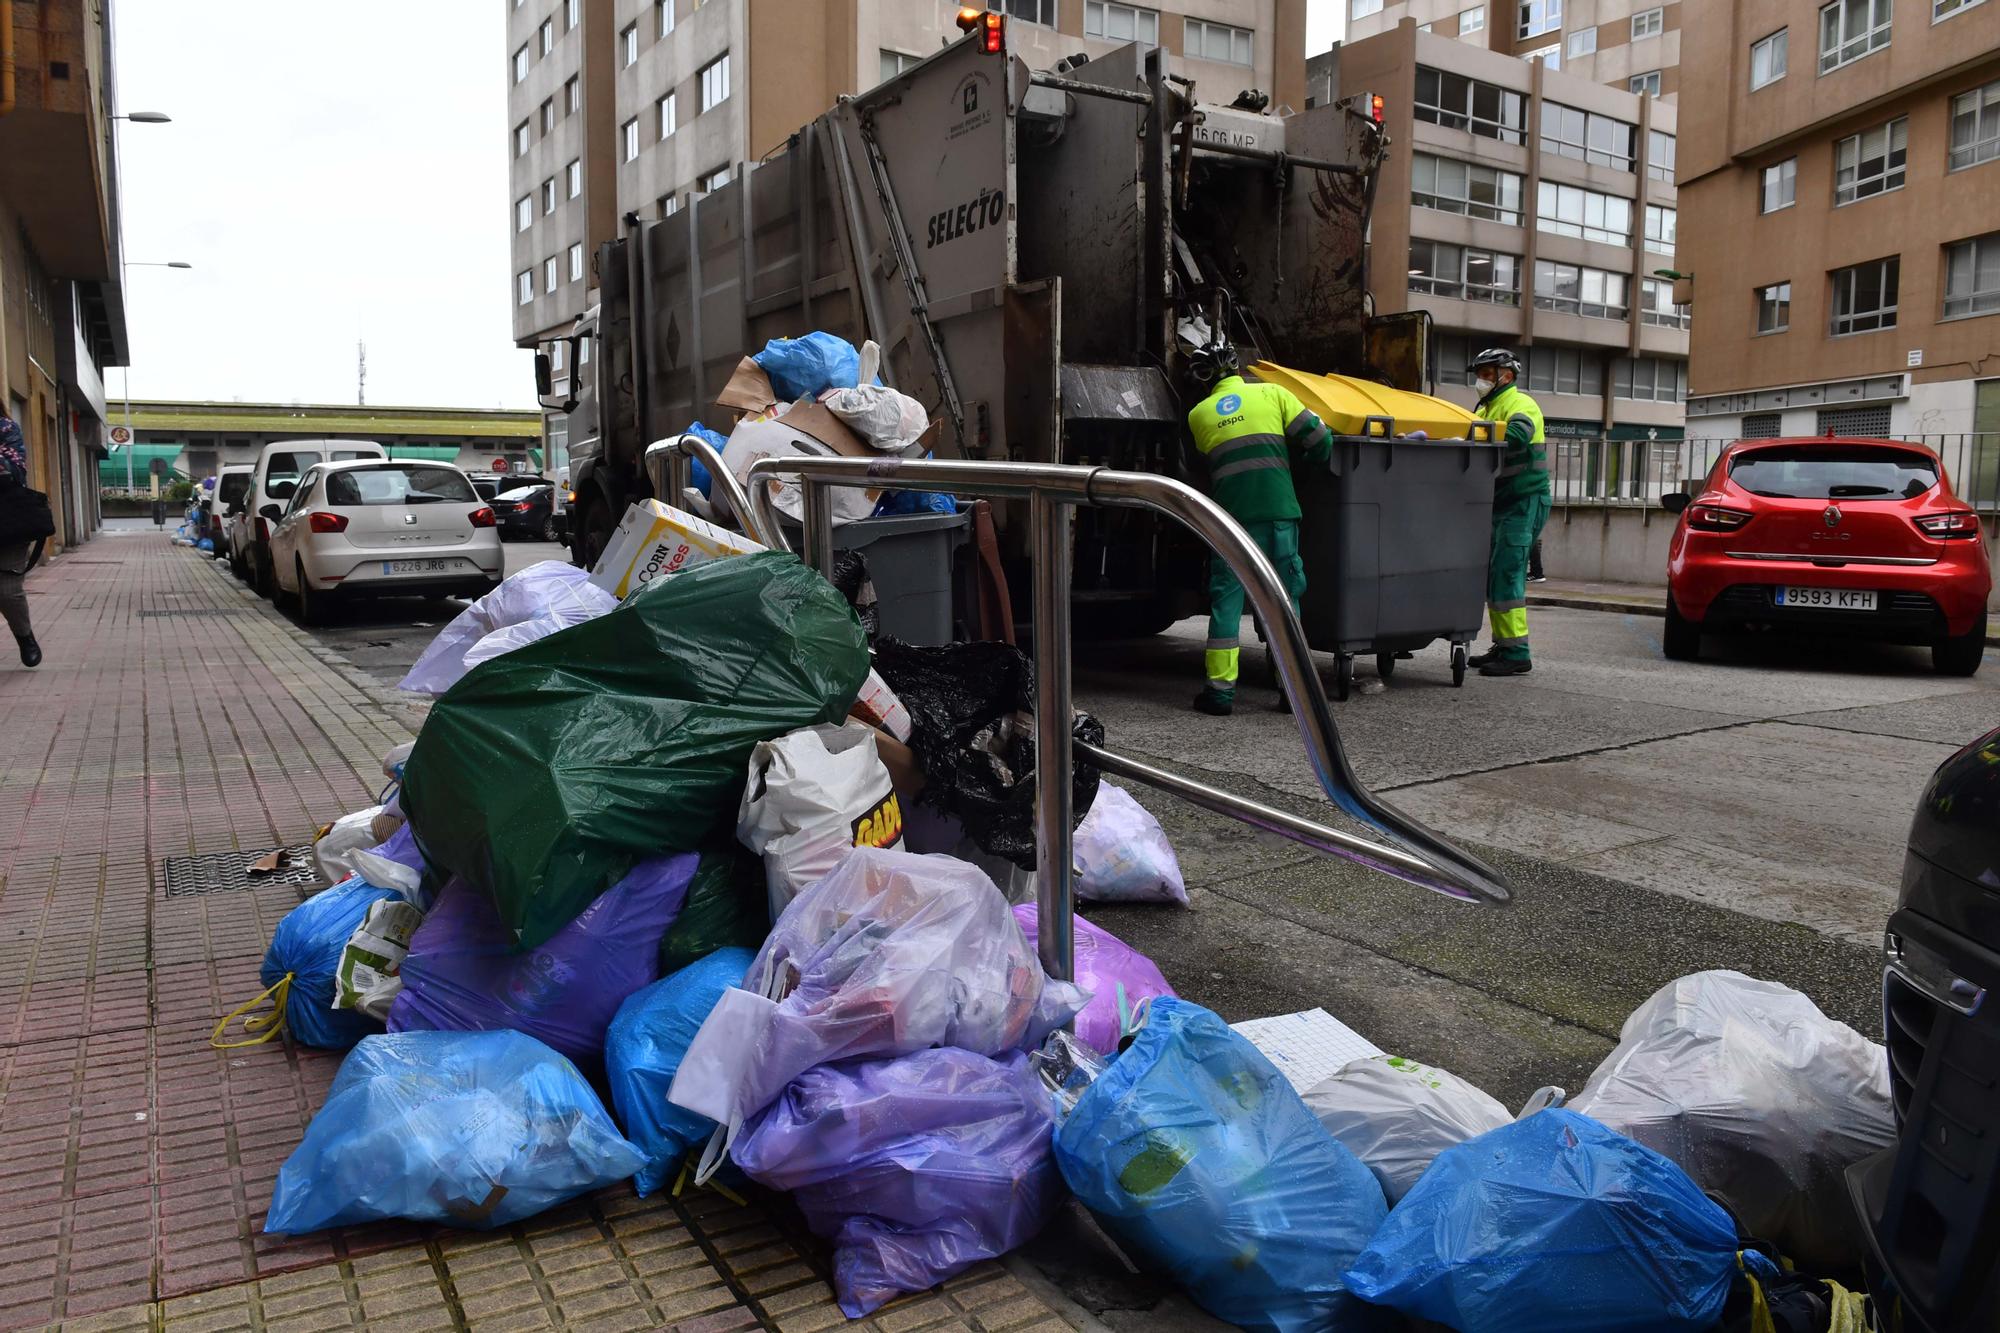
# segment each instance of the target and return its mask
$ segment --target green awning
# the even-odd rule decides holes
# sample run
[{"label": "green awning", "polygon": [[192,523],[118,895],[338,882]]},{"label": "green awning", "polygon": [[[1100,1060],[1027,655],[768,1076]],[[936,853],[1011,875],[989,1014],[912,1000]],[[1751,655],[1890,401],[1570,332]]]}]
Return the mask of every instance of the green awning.
[{"label": "green awning", "polygon": [[174,470],[173,465],[182,452],[183,446],[177,442],[128,446],[112,446],[107,456],[98,461],[100,487],[124,488],[127,482],[127,456],[130,452],[131,481],[135,487],[147,487],[152,462],[157,459],[167,466],[169,476],[183,475]]},{"label": "green awning", "polygon": [[532,467],[538,473],[543,470],[543,455],[540,449],[531,448],[528,452]]},{"label": "green awning", "polygon": [[393,444],[386,445],[389,458],[395,460],[441,462],[452,463],[457,459],[460,450],[455,446],[425,446]]}]

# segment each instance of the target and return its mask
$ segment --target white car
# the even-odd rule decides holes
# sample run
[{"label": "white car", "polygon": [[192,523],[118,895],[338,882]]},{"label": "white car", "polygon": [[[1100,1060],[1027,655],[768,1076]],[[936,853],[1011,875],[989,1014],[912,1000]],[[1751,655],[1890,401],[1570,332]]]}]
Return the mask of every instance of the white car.
[{"label": "white car", "polygon": [[217,561],[229,559],[230,555],[226,518],[231,508],[242,506],[255,469],[253,464],[226,464],[219,469],[216,486],[203,502],[203,535],[209,536],[214,546],[213,555]]},{"label": "white car", "polygon": [[300,476],[312,465],[329,461],[388,458],[385,448],[375,441],[348,439],[304,439],[269,442],[261,449],[247,490],[224,517],[232,570],[266,597],[275,594],[269,545],[270,509],[282,510],[291,498]]},{"label": "white car", "polygon": [[493,510],[478,498],[465,473],[453,465],[427,462],[366,460],[317,464],[306,471],[282,513],[270,506],[270,554],[276,601],[297,600],[301,621],[322,622],[333,600],[385,596],[481,596],[495,588],[503,578],[503,556]]}]

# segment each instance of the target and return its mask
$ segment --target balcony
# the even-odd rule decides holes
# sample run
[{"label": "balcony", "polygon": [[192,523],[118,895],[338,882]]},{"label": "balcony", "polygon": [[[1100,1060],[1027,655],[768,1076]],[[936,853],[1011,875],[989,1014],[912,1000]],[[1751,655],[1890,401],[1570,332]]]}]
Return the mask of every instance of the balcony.
[{"label": "balcony", "polygon": [[105,190],[104,126],[98,111],[98,94],[81,59],[58,63],[71,72],[67,78],[49,77],[48,45],[19,30],[25,7],[15,7],[19,72],[15,110],[0,119],[0,191],[18,214],[30,244],[53,276],[86,281],[109,281],[116,266]]}]

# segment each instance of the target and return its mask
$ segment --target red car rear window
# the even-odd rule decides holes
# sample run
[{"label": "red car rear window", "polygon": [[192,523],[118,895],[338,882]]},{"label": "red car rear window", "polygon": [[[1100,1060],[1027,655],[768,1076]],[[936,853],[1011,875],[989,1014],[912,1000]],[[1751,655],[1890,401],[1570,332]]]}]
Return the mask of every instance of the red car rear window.
[{"label": "red car rear window", "polygon": [[1870,500],[1900,500],[1918,497],[1938,483],[1937,464],[1928,456],[1904,450],[1832,443],[1778,446],[1741,453],[1730,460],[1729,479],[1752,494],[1772,498]]}]

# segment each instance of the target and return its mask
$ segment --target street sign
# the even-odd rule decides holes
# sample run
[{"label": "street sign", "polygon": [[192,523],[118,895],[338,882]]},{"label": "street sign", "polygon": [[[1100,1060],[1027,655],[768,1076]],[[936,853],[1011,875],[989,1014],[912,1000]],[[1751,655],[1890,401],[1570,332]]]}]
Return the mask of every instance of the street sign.
[{"label": "street sign", "polygon": [[110,432],[110,439],[113,444],[122,446],[131,443],[132,433],[126,426],[120,425],[112,428]]},{"label": "street sign", "polygon": [[491,470],[496,473],[506,473],[509,469],[509,464],[505,458],[496,457],[492,461]]}]

